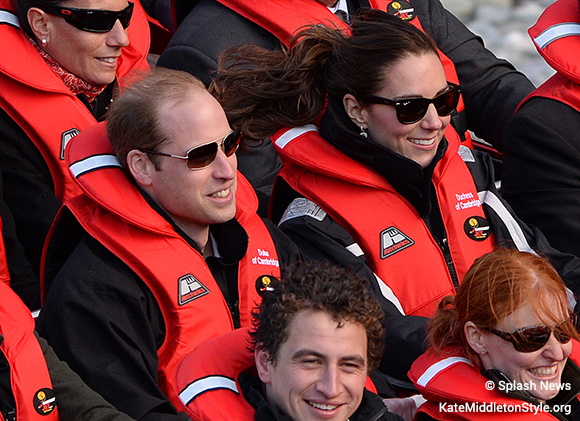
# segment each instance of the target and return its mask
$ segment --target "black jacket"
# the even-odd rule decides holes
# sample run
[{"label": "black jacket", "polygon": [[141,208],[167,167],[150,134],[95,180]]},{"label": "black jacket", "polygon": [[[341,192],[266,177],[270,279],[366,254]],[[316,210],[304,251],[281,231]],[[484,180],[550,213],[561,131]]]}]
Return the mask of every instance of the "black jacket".
[{"label": "black jacket", "polygon": [[[65,361],[93,388],[119,409],[140,420],[187,420],[186,414],[177,412],[157,383],[158,365],[158,349],[164,341],[166,330],[161,310],[151,290],[124,262],[92,237],[82,231],[70,213],[66,214],[53,238],[55,250],[65,255],[48,253],[47,262],[49,276],[56,271],[77,237],[81,239],[77,247],[72,246],[72,253],[56,277],[50,288],[47,299],[37,323],[39,333],[49,341],[61,359]],[[248,244],[247,234],[241,225],[234,219],[223,224],[212,226],[210,230],[218,245],[222,258],[211,256],[205,260],[232,310],[237,296],[229,288],[230,284],[237,288],[238,262],[245,255]],[[276,246],[281,267],[301,258],[297,247],[269,221],[265,221]],[[177,232],[199,251],[198,246],[174,225]]]},{"label": "black jacket", "polygon": [[579,216],[580,202],[580,113],[572,107],[556,100],[540,97],[534,97],[525,103],[506,127],[505,138],[504,171],[502,178],[502,194],[522,219],[539,227],[555,248],[580,256],[580,220]]}]

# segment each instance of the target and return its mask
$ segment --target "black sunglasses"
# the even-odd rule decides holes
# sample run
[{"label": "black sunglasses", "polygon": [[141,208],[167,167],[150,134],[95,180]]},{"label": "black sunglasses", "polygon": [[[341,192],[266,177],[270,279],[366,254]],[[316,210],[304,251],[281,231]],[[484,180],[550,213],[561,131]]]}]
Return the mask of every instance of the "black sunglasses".
[{"label": "black sunglasses", "polygon": [[515,350],[521,352],[527,353],[537,351],[546,345],[550,338],[552,332],[559,343],[563,344],[567,343],[571,340],[571,336],[562,329],[562,325],[572,322],[574,325],[575,316],[562,322],[554,328],[546,325],[540,325],[527,327],[515,330],[514,332],[505,332],[489,327],[483,328],[493,334],[507,341],[512,343]]},{"label": "black sunglasses", "polygon": [[361,95],[360,99],[364,102],[374,104],[383,104],[395,107],[398,121],[403,124],[411,124],[419,121],[424,117],[427,112],[429,105],[433,103],[439,116],[448,116],[454,112],[459,101],[460,87],[461,86],[448,82],[448,90],[439,94],[432,99],[424,98],[414,98],[393,100],[369,94]]},{"label": "black sunglasses", "polygon": [[110,31],[114,26],[118,19],[125,29],[129,26],[133,12],[134,4],[128,1],[128,6],[124,9],[120,11],[114,11],[94,9],[82,9],[53,5],[46,6],[46,12],[50,14],[64,18],[66,22],[74,26],[79,29],[90,32],[105,33]]},{"label": "black sunglasses", "polygon": [[156,151],[144,149],[140,149],[142,152],[159,155],[187,160],[187,167],[193,170],[197,170],[205,168],[211,165],[214,161],[217,155],[220,146],[228,158],[235,153],[239,146],[240,142],[240,133],[236,131],[232,131],[222,138],[195,147],[187,151],[186,155],[182,156]]}]

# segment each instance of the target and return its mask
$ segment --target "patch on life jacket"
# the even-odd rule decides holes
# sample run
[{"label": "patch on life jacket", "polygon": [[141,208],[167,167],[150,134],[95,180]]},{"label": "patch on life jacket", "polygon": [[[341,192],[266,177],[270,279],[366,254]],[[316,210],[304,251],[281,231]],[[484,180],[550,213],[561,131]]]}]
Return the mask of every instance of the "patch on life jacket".
[{"label": "patch on life jacket", "polygon": [[381,232],[381,258],[384,259],[388,257],[413,245],[414,241],[409,237],[393,226],[386,229]]},{"label": "patch on life jacket", "polygon": [[399,0],[397,1],[393,1],[387,5],[387,12],[392,15],[397,17],[405,21],[409,21],[415,18],[416,14],[414,7],[408,2],[403,0]]},{"label": "patch on life jacket", "polygon": [[485,218],[478,216],[472,216],[467,219],[464,224],[464,230],[468,237],[476,241],[483,241],[489,237],[491,233],[491,228],[488,222]]},{"label": "patch on life jacket", "polygon": [[256,290],[261,297],[263,298],[266,293],[273,291],[278,283],[281,281],[275,277],[271,275],[262,275],[257,278],[256,283]]},{"label": "patch on life jacket", "polygon": [[65,148],[72,138],[79,134],[81,132],[76,128],[72,128],[62,133],[61,138],[61,144],[60,159],[63,160],[65,159]]},{"label": "patch on life jacket", "polygon": [[209,289],[203,285],[200,281],[191,274],[186,275],[181,277],[178,281],[178,285],[179,295],[178,300],[180,307],[192,301],[205,295],[209,294]]},{"label": "patch on life jacket", "polygon": [[35,393],[33,400],[33,404],[36,411],[38,413],[41,415],[48,415],[53,412],[56,407],[56,398],[54,393],[52,389],[46,388],[42,388]]}]

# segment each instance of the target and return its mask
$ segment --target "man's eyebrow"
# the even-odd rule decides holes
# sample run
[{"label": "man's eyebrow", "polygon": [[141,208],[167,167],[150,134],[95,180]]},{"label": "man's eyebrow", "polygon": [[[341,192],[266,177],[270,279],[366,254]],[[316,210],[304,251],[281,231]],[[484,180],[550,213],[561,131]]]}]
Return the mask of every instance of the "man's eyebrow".
[{"label": "man's eyebrow", "polygon": [[314,350],[308,349],[299,349],[292,355],[292,359],[298,359],[305,356],[312,356],[321,358],[325,358],[325,356],[319,352]]},{"label": "man's eyebrow", "polygon": [[[308,349],[301,349],[292,354],[292,359],[295,360],[307,356],[317,357],[323,359],[327,358],[324,355],[317,351]],[[340,358],[340,362],[347,361],[354,361],[362,365],[365,365],[365,358],[356,353],[352,355],[347,355]]]}]

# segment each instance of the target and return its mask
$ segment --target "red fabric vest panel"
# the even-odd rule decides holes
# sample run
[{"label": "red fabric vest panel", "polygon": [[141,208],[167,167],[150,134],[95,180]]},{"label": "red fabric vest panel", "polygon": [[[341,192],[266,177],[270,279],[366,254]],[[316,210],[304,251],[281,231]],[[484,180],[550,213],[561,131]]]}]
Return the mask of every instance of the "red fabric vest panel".
[{"label": "red fabric vest panel", "polygon": [[[352,235],[362,249],[372,270],[389,286],[399,300],[406,314],[431,317],[442,297],[456,293],[441,249],[433,238],[424,222],[412,206],[391,187],[382,176],[343,154],[320,137],[313,125],[312,130],[296,136],[282,148],[275,144],[284,164],[279,174],[294,189],[317,204]],[[482,241],[475,241],[466,234],[465,226],[472,217],[485,218],[471,174],[458,153],[459,138],[450,125],[445,135],[450,144],[446,154],[437,165],[433,177],[454,265],[460,281],[476,258],[492,250],[495,244],[494,236],[490,235]],[[288,130],[284,128],[272,137],[275,142]]]},{"label": "red fabric vest panel", "polygon": [[8,268],[6,254],[6,250],[2,234],[2,222],[0,218],[0,283],[3,282],[10,286],[10,276]]},{"label": "red fabric vest panel", "polygon": [[526,97],[521,103],[518,108],[531,98],[536,97],[543,97],[553,99],[568,105],[580,112],[580,61],[577,57],[580,53],[580,38],[577,34],[580,30],[580,13],[577,0],[558,0],[546,9],[535,24],[528,31],[539,53],[557,73]]},{"label": "red fabric vest panel", "polygon": [[[27,134],[42,154],[50,169],[55,189],[55,195],[63,201],[80,193],[78,187],[71,179],[67,167],[64,162],[64,149],[69,140],[85,128],[95,124],[96,120],[82,102],[63,84],[61,80],[48,66],[24,35],[23,31],[8,24],[1,24],[0,29],[0,37],[3,41],[0,50],[0,106]],[[123,48],[117,69],[117,77],[120,81],[132,70],[145,70],[149,68],[146,58],[150,43],[148,26],[145,13],[137,0],[135,6],[128,34],[131,41],[128,47]],[[0,0],[0,9],[13,10],[11,0]]]},{"label": "red fabric vest panel", "polygon": [[[347,30],[348,26],[336,16],[322,3],[310,0],[293,0],[289,2],[281,2],[273,0],[264,0],[260,1],[250,0],[217,0],[222,4],[265,29],[277,37],[284,45],[288,46],[292,36],[309,25],[320,24]],[[442,61],[446,76],[448,81],[459,84],[458,77],[453,62],[439,50],[439,55]],[[392,0],[370,0],[371,7],[385,12]],[[414,17],[408,21],[423,32],[423,28],[418,17]],[[471,148],[472,144],[470,135],[467,131],[464,144]],[[464,108],[463,100],[461,95],[457,110],[461,112]]]},{"label": "red fabric vest panel", "polygon": [[[513,405],[525,408],[528,404],[521,400],[509,396],[495,389],[487,391],[486,384],[489,380],[482,375],[477,367],[466,361],[459,361],[449,362],[454,358],[463,358],[461,351],[457,349],[451,349],[442,354],[436,354],[430,349],[414,362],[408,375],[419,391],[428,401],[419,407],[419,412],[424,412],[439,420],[487,420],[491,418],[495,419],[524,420],[536,419],[543,420],[555,420],[555,417],[545,412],[515,412],[502,414],[498,412],[493,413],[485,412],[447,412],[439,410],[439,402],[445,402],[452,404],[477,403],[475,404],[493,403],[500,405]],[[580,343],[573,340],[573,349],[570,356],[577,364],[580,359]],[[436,374],[428,373],[429,369],[436,370]],[[423,375],[427,376],[429,380],[424,380]]]},{"label": "red fabric vest panel", "polygon": [[34,333],[34,323],[30,312],[15,293],[5,284],[0,281],[0,333],[5,337],[0,347],[10,365],[11,384],[17,407],[16,419],[30,421],[42,421],[59,420],[58,411],[54,402],[50,400],[52,391],[52,386],[45,358],[39,343]]},{"label": "red fabric vest panel", "polygon": [[[193,388],[201,381],[204,385],[203,390],[208,392],[188,397],[186,402],[182,403],[186,413],[194,420],[199,421],[221,420],[238,421],[253,421],[255,409],[244,399],[239,382],[239,376],[243,371],[256,376],[254,357],[249,340],[249,328],[242,328],[211,339],[200,345],[196,350],[185,357],[178,365],[173,376],[173,385],[184,400],[188,387]],[[217,384],[223,385],[218,388]],[[222,386],[226,383],[227,387]]]},{"label": "red fabric vest panel", "polygon": [[[186,355],[207,339],[234,329],[228,306],[203,257],[184,240],[161,215],[151,208],[139,192],[129,181],[120,167],[112,165],[78,175],[77,180],[85,194],[79,196],[65,203],[88,233],[99,241],[129,266],[147,285],[155,296],[163,314],[166,328],[166,338],[159,350],[159,384],[170,399],[178,406],[178,397],[169,383],[175,365]],[[257,201],[254,191],[246,179],[238,173],[237,204],[237,219],[247,231],[249,239],[248,251],[239,265],[238,283],[241,324],[247,327],[251,311],[261,300],[256,287],[256,280],[263,275],[280,276],[277,252],[268,230],[256,213]],[[114,157],[106,136],[105,123],[100,123],[82,132],[72,141],[67,149],[67,163],[83,162],[88,158]]]}]

